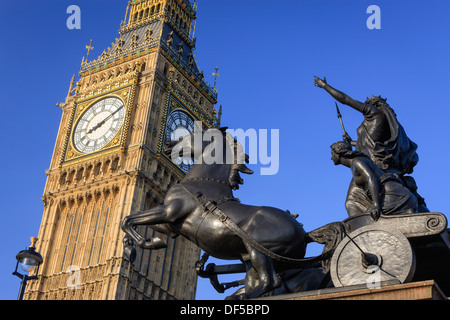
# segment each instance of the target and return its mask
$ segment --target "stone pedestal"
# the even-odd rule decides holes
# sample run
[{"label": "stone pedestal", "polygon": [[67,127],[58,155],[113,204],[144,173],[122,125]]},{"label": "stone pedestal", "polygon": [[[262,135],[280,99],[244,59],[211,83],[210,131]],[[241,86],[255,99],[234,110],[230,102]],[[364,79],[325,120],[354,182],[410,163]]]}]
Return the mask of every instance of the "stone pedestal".
[{"label": "stone pedestal", "polygon": [[402,284],[394,284],[386,283],[378,288],[370,289],[365,285],[360,285],[348,287],[336,288],[330,288],[294,294],[290,294],[267,298],[265,299],[290,300],[446,300],[448,299],[436,283],[432,280],[426,281]]}]

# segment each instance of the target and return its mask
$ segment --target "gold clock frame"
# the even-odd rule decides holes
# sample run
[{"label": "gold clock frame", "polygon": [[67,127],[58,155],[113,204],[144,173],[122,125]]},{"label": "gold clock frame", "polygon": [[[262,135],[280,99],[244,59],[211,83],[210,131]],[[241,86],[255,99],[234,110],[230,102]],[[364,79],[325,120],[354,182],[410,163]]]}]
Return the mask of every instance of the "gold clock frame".
[{"label": "gold clock frame", "polygon": [[[64,147],[61,156],[60,167],[71,165],[82,161],[86,161],[97,157],[120,151],[125,153],[128,136],[136,88],[137,80],[136,78],[135,80],[125,86],[110,90],[101,92],[100,94],[76,100],[73,107],[64,143]],[[125,119],[123,125],[111,141],[101,149],[89,154],[82,153],[77,150],[73,144],[73,137],[75,126],[84,113],[90,107],[99,101],[109,97],[114,97],[122,100],[126,109]]]},{"label": "gold clock frame", "polygon": [[176,170],[177,174],[182,178],[186,174],[181,168],[171,161],[170,157],[165,154],[163,149],[166,141],[167,120],[170,114],[175,111],[179,110],[185,113],[195,121],[201,121],[203,125],[208,126],[208,124],[201,118],[197,114],[193,113],[191,109],[186,107],[180,100],[178,96],[174,94],[172,90],[168,90],[166,98],[166,104],[161,121],[161,127],[159,135],[156,158],[163,162],[165,165],[170,167]]},{"label": "gold clock frame", "polygon": [[167,127],[167,120],[169,115],[176,110],[180,110],[186,113],[195,121],[201,121],[204,126],[209,127],[213,126],[215,119],[194,100],[190,96],[174,79],[174,68],[169,68],[169,74],[166,95],[165,107],[162,116],[158,142],[157,147],[156,158],[169,167],[175,170],[175,171],[180,178],[184,178],[185,174],[180,167],[173,163],[169,157],[163,152],[163,147],[165,143],[165,135]]}]

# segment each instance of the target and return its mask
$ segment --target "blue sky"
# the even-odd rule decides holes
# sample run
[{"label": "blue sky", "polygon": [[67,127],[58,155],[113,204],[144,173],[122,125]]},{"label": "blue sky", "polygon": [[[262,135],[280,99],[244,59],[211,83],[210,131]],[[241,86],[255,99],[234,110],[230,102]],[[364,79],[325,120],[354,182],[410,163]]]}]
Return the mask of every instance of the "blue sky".
[{"label": "blue sky", "polygon": [[[257,164],[250,167],[257,173],[244,177],[245,183],[236,194],[244,203],[279,207],[300,214],[299,220],[307,231],[347,218],[344,203],[351,172],[346,168],[333,166],[329,145],[341,139],[342,134],[332,98],[322,90],[313,86],[313,76],[326,76],[329,84],[359,100],[365,100],[368,95],[382,95],[394,109],[410,138],[418,144],[420,161],[413,174],[430,210],[448,214],[450,210],[447,200],[449,185],[448,161],[450,157],[448,125],[450,116],[448,93],[450,88],[449,40],[450,24],[448,17],[450,2],[443,0],[418,1],[358,0],[282,0],[277,2],[265,0],[199,0],[198,12],[196,60],[211,85],[215,66],[219,67],[219,102],[224,108],[222,124],[235,129],[278,129],[280,133],[280,171],[274,176],[260,176]],[[20,280],[11,275],[15,265],[15,255],[29,244],[29,236],[37,236],[43,209],[41,198],[62,112],[55,104],[64,101],[72,74],[78,73],[86,44],[93,38],[95,49],[92,54],[96,57],[114,41],[126,8],[126,0],[47,0],[3,1],[1,2],[0,25],[3,31],[0,52],[2,63],[0,137],[3,150],[1,160],[3,182],[0,187],[2,222],[0,237],[2,260],[0,267],[0,299],[16,299]],[[363,116],[343,105],[341,110],[348,133],[354,138]],[[81,30],[68,30],[66,8],[73,3],[81,8]],[[366,25],[368,5],[377,4],[381,10],[381,30],[369,30]],[[204,280],[199,280],[198,299],[224,299]],[[319,248],[310,248],[309,255],[319,254]]]}]

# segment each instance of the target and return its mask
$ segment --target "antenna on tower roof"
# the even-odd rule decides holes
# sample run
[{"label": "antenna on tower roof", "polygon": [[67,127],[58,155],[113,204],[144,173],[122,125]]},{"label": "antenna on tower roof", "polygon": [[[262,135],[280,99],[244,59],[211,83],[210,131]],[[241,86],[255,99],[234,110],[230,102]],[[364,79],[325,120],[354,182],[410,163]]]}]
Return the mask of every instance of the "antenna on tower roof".
[{"label": "antenna on tower roof", "polygon": [[[197,20],[195,20],[192,29],[191,28],[192,34],[191,39],[195,39],[195,35],[196,27]],[[198,3],[196,2],[194,2],[193,7],[194,12],[196,12],[198,7]]]},{"label": "antenna on tower roof", "polygon": [[127,22],[128,13],[130,8],[130,3],[129,3],[126,9],[125,17],[123,23],[124,24],[128,23]]},{"label": "antenna on tower roof", "polygon": [[215,69],[215,73],[211,74],[214,76],[214,90],[216,94],[218,93],[217,78],[221,75],[218,72],[219,68],[217,66]]},{"label": "antenna on tower roof", "polygon": [[197,21],[195,19],[194,24],[194,26],[193,26],[191,39],[194,39],[195,37],[196,25]]}]

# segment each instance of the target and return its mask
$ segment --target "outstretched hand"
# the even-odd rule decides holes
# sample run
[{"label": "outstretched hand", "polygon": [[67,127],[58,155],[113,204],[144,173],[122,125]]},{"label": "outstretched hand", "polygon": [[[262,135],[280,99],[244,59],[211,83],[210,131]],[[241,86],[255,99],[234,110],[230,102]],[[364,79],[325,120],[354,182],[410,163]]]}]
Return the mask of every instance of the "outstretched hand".
[{"label": "outstretched hand", "polygon": [[314,85],[317,87],[324,88],[327,84],[327,82],[325,76],[323,80],[319,78],[316,76],[314,76],[315,80],[314,81]]}]

